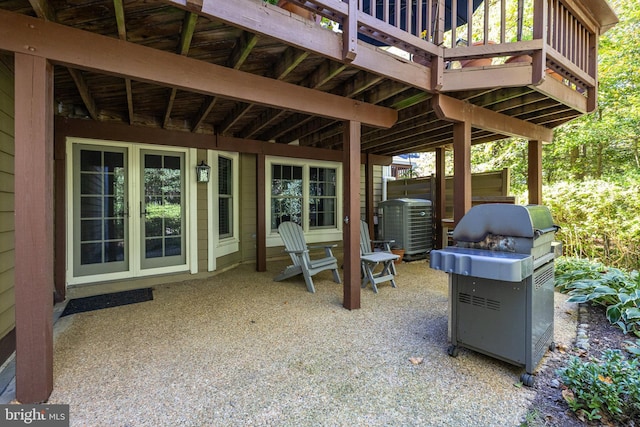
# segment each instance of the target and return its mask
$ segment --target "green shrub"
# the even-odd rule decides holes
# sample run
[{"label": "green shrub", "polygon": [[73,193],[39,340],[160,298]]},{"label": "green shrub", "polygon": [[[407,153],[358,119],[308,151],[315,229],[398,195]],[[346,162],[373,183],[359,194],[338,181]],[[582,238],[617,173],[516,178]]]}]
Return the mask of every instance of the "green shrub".
[{"label": "green shrub", "polygon": [[550,209],[557,224],[562,226],[555,238],[563,242],[565,255],[578,258],[586,258],[600,261],[609,266],[631,269],[640,265],[640,184],[637,179],[629,178],[620,182],[600,180],[589,180],[578,183],[561,182],[544,188],[545,203]]},{"label": "green shrub", "polygon": [[606,350],[602,356],[602,360],[591,358],[587,363],[574,356],[566,367],[557,371],[567,389],[562,394],[572,410],[581,418],[591,420],[600,420],[604,422],[619,422],[623,423],[633,420],[637,420],[640,415],[640,359],[634,359],[630,361],[625,359],[620,350]]},{"label": "green shrub", "polygon": [[562,257],[558,259],[556,270],[555,285],[558,290],[571,296],[567,301],[579,303],[592,302],[606,307],[606,316],[610,323],[616,325],[625,333],[633,333],[640,338],[640,276],[636,270],[629,273],[617,268],[609,268],[600,263]]}]

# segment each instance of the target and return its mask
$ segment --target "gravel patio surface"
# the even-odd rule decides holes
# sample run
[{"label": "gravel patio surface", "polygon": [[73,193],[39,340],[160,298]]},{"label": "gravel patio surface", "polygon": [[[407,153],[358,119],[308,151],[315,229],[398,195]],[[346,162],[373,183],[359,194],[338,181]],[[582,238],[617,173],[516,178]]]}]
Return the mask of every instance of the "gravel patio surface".
[{"label": "gravel patio surface", "polygon": [[[447,356],[448,275],[430,269],[424,260],[398,265],[397,289],[381,284],[377,295],[369,288],[362,290],[362,309],[351,311],[342,308],[342,287],[332,281],[330,271],[314,276],[316,294],[309,293],[301,276],[281,282],[271,281],[288,262],[271,262],[267,273],[256,273],[254,265],[244,265],[215,277],[154,287],[154,301],[65,316],[55,324],[54,365],[54,389],[48,403],[70,404],[71,426],[517,426],[524,418],[536,391],[518,385],[521,368],[461,348],[458,358]],[[556,294],[556,342],[570,344],[575,338],[576,308],[565,304],[560,294]]]}]

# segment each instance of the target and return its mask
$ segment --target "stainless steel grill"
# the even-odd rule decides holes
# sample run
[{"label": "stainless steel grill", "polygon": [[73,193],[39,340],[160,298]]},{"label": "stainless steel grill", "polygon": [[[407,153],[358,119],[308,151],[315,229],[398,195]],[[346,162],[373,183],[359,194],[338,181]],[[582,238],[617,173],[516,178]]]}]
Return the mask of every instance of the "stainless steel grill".
[{"label": "stainless steel grill", "polygon": [[552,347],[554,328],[554,259],[561,246],[553,242],[557,228],[548,209],[544,206],[534,205],[525,206],[502,204],[486,204],[473,207],[461,220],[452,233],[457,246],[432,251],[430,257],[430,267],[449,273],[450,284],[449,333],[451,344],[448,350],[449,355],[456,357],[459,347],[464,347],[525,368],[521,378],[523,384],[532,386],[534,382],[533,373],[548,348]]}]

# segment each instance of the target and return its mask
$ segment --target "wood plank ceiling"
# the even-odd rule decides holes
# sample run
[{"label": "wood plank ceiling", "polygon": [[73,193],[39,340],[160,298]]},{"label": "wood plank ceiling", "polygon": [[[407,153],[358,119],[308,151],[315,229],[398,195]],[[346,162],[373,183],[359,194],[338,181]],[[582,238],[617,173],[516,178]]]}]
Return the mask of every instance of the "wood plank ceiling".
[{"label": "wood plank ceiling", "polygon": [[[451,143],[453,132],[451,124],[437,118],[431,106],[431,94],[317,55],[297,49],[279,41],[207,19],[163,3],[143,0],[0,0],[0,8],[157,49],[187,56],[191,58],[399,110],[399,121],[393,128],[384,130],[362,127],[362,152],[389,155],[430,150]],[[169,88],[97,73],[55,66],[55,87],[56,115],[78,117],[208,134],[214,133],[242,138],[288,143],[298,140],[300,145],[337,149],[341,149],[343,124],[333,120]],[[582,114],[530,87],[516,87],[477,91],[446,93],[485,108],[550,128],[555,127]],[[473,144],[504,138],[505,136],[474,128]]]}]

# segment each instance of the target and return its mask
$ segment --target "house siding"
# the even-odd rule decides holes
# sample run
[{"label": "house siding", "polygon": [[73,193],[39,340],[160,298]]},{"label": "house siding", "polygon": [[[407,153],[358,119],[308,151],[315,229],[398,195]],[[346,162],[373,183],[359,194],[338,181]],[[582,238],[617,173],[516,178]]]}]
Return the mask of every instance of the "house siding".
[{"label": "house siding", "polygon": [[[378,203],[382,201],[383,171],[383,166],[379,165],[373,165],[373,181],[374,215],[377,215],[377,211]],[[365,167],[363,164],[361,167],[360,179],[361,213],[361,219],[366,220],[366,192]]]},{"label": "house siding", "polygon": [[[15,344],[12,340],[3,340],[14,331],[15,323],[14,270],[14,140],[14,79],[13,74],[0,60],[0,343],[5,346],[11,346]],[[4,354],[3,349],[0,348],[0,354]]]},{"label": "house siding", "polygon": [[[198,242],[197,246],[198,256],[198,272],[206,272],[208,268],[208,214],[209,210],[208,189],[206,184],[197,184],[197,230]],[[207,161],[206,160],[207,155],[206,150],[201,149],[197,151],[197,163],[199,164],[201,160]]]},{"label": "house siding", "polygon": [[[240,165],[240,212],[238,213],[241,221],[240,226],[240,250],[238,256],[240,262],[255,261],[257,258],[257,252],[256,247],[257,219],[256,212],[257,208],[256,203],[257,190],[256,181],[256,174],[257,156],[252,154],[242,154],[239,161]],[[231,258],[234,254],[230,254],[227,258]]]}]

